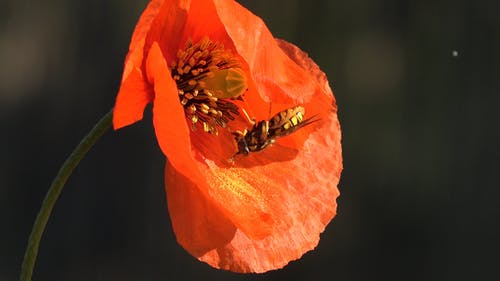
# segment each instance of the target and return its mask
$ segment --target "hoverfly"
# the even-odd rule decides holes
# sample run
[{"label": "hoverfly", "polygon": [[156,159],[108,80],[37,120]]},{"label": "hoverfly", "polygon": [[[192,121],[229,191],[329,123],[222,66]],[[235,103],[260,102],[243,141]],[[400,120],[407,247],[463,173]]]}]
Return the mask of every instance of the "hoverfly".
[{"label": "hoverfly", "polygon": [[258,122],[253,121],[253,126],[248,130],[246,129],[242,132],[238,130],[232,133],[235,137],[236,145],[238,150],[233,157],[239,154],[247,155],[251,152],[257,152],[263,150],[269,145],[275,142],[278,137],[286,136],[311,123],[317,121],[317,119],[309,118],[304,120],[305,112],[304,106],[296,106],[295,107],[287,109],[278,113],[268,120],[262,120]]}]

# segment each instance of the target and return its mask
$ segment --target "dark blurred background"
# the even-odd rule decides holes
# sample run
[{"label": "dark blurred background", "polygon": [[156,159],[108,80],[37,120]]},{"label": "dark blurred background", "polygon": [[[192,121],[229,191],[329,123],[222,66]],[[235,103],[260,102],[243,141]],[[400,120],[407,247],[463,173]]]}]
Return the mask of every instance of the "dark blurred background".
[{"label": "dark blurred background", "polygon": [[[191,257],[175,241],[168,217],[163,186],[163,169],[165,160],[156,143],[148,108],[144,121],[116,132],[108,132],[76,169],[56,206],[43,238],[33,280],[406,280],[500,280],[500,242],[499,125],[500,31],[499,1],[446,1],[355,0],[351,1],[246,0],[240,2],[263,18],[276,36],[295,43],[311,55],[328,75],[336,95],[343,132],[344,170],[340,184],[339,213],[323,234],[318,248],[281,270],[259,275],[242,275],[213,269]],[[0,156],[0,280],[16,280],[32,224],[49,185],[64,160],[97,120],[113,106],[130,37],[136,22],[147,1],[97,0],[78,1],[46,0],[3,0],[0,4]]]}]

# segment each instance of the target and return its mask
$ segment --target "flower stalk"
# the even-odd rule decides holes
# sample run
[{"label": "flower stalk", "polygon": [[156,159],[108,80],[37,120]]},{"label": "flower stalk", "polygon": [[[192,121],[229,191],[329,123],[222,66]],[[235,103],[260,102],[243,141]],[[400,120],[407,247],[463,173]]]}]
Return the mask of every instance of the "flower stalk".
[{"label": "flower stalk", "polygon": [[20,281],[27,281],[31,280],[32,275],[38,252],[41,238],[53,208],[69,177],[79,163],[87,153],[111,126],[112,116],[112,110],[102,117],[89,133],[85,136],[67,159],[62,166],[53,181],[46,195],[33,226],[32,231],[30,235],[25,253],[20,276]]}]

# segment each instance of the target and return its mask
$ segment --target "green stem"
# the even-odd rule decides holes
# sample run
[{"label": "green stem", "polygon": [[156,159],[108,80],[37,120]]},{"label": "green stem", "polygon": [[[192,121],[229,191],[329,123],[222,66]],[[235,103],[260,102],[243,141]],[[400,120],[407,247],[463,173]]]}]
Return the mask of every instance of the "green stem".
[{"label": "green stem", "polygon": [[53,208],[67,180],[75,168],[90,149],[111,126],[112,114],[112,110],[99,120],[99,121],[89,133],[82,140],[71,154],[66,160],[53,181],[45,197],[32,229],[28,242],[21,270],[20,281],[30,281],[32,276],[33,271],[38,252],[40,241],[45,228]]}]

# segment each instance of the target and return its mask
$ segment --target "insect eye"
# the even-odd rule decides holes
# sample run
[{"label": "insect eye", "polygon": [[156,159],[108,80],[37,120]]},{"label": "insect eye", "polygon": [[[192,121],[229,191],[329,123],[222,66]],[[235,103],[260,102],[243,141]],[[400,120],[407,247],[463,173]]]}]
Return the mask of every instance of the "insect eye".
[{"label": "insect eye", "polygon": [[233,68],[222,69],[214,72],[210,75],[202,79],[201,81],[204,85],[204,89],[210,90],[213,95],[218,98],[236,98],[242,95],[247,89],[247,80],[244,72],[242,69],[233,67]]}]

